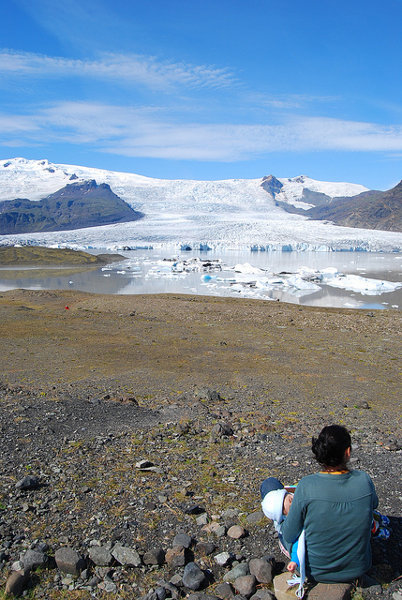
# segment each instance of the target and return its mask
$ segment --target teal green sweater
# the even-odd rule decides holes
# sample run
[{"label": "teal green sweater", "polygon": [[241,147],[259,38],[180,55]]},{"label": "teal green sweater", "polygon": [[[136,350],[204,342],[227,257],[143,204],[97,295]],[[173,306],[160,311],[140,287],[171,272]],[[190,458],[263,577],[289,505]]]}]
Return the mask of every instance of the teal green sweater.
[{"label": "teal green sweater", "polygon": [[360,576],[371,567],[371,558],[370,536],[373,511],[378,505],[378,500],[373,483],[368,474],[362,471],[352,471],[345,474],[338,475],[323,473],[319,473],[304,477],[297,486],[289,513],[282,526],[282,532],[285,542],[292,543],[298,538],[304,527],[306,534],[306,573],[319,582],[348,582]]}]

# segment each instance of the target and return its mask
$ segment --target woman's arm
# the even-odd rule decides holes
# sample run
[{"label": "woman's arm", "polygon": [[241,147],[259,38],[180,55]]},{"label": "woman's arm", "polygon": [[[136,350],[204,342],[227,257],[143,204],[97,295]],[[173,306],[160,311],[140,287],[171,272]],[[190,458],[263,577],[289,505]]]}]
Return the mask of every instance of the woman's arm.
[{"label": "woman's arm", "polygon": [[295,494],[287,516],[282,525],[282,530],[281,532],[286,542],[293,543],[298,539],[303,529],[305,510],[304,504],[301,499],[303,494],[297,493],[301,491],[296,489],[296,493]]},{"label": "woman's arm", "polygon": [[372,489],[373,503],[373,509],[376,509],[378,506],[378,496],[377,496],[374,484],[369,475],[367,475],[369,479],[370,485]]}]

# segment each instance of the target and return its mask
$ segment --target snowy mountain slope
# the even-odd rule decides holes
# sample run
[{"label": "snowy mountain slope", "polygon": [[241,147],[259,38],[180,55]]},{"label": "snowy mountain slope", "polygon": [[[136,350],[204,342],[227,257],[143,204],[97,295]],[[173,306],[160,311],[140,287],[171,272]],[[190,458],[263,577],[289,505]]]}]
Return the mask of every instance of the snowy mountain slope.
[{"label": "snowy mountain slope", "polygon": [[[355,249],[391,251],[402,248],[402,238],[400,234],[337,227],[327,223],[309,221],[303,216],[288,213],[277,205],[275,196],[262,187],[263,179],[246,180],[242,179],[217,181],[161,180],[128,173],[121,173],[77,166],[52,164],[45,160],[35,161],[18,158],[0,161],[0,201],[22,197],[37,200],[58,190],[72,181],[94,179],[98,184],[105,183],[134,209],[146,214],[142,221],[73,231],[38,234],[23,234],[1,237],[1,243],[33,242],[48,245],[74,245],[82,247],[120,247],[125,245],[154,244],[207,244],[211,246],[232,247],[261,246],[265,248],[324,249]],[[367,189],[354,184],[321,182],[302,176],[296,178],[279,180],[282,198],[289,202],[302,202],[308,192],[336,196],[352,196]]]},{"label": "snowy mountain slope", "polygon": [[302,202],[304,198],[308,197],[307,190],[316,194],[321,194],[327,196],[329,200],[336,197],[351,197],[369,190],[362,185],[342,182],[323,182],[314,180],[304,175],[286,179],[278,178],[283,185],[280,194],[277,195],[276,199],[293,205],[302,208],[310,208],[317,203]]}]

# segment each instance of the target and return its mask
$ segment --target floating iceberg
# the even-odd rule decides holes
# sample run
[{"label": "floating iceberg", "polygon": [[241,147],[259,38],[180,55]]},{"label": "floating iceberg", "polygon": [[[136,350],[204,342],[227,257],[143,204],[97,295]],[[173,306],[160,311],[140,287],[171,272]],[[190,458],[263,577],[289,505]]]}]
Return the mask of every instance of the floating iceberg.
[{"label": "floating iceberg", "polygon": [[330,286],[357,292],[363,295],[380,295],[378,294],[393,292],[402,287],[402,282],[393,282],[362,277],[358,275],[351,275],[353,274],[345,275],[339,274],[339,275],[324,280],[325,284]]}]

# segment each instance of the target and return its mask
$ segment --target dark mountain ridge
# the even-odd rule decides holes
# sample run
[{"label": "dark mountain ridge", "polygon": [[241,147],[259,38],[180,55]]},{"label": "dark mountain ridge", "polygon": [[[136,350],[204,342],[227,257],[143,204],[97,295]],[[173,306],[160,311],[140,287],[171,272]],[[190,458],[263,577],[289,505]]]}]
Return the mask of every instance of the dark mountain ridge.
[{"label": "dark mountain ridge", "polygon": [[324,193],[315,191],[305,188],[300,201],[315,205],[307,210],[280,199],[283,185],[275,176],[269,175],[262,179],[261,187],[275,200],[275,204],[287,212],[306,216],[313,220],[327,220],[339,225],[350,227],[394,231],[402,231],[402,181],[395,187],[386,191],[370,190],[351,197],[332,197]]},{"label": "dark mountain ridge", "polygon": [[84,228],[138,220],[144,216],[141,212],[133,210],[129,205],[113,192],[108,184],[103,183],[98,185],[93,179],[83,182],[75,182],[38,201],[32,201],[28,199],[15,199],[0,203],[0,235],[8,234],[56,231]]},{"label": "dark mountain ridge", "polygon": [[343,198],[334,198],[330,204],[320,206],[316,206],[304,212],[304,214],[312,219],[324,220],[328,220],[336,224],[344,226],[393,231],[402,231],[402,180],[397,186],[385,192],[372,190],[360,194],[356,196]]}]

